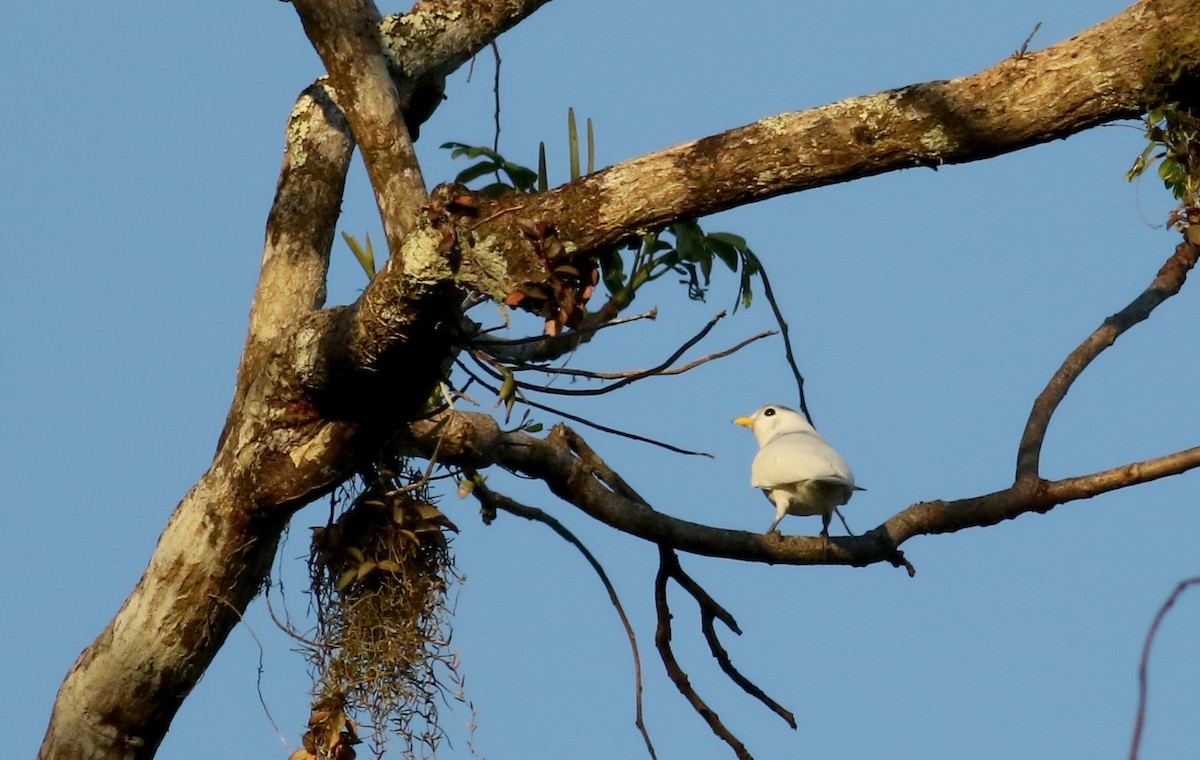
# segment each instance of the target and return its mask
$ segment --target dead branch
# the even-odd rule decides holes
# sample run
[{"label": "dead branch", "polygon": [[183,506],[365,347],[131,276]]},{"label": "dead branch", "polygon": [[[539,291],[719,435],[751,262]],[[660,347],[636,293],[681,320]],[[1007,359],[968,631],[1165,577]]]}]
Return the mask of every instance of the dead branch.
[{"label": "dead branch", "polygon": [[[711,454],[705,452],[688,450],[677,446],[644,436],[603,425],[579,416],[521,397],[520,402],[526,406],[548,412],[606,433],[652,445],[680,454],[691,456],[701,456],[713,458]],[[498,397],[501,389],[488,383],[473,372],[458,359],[454,363],[467,374],[471,380],[477,383]]]},{"label": "dead branch", "polygon": [[[568,367],[556,367],[540,365],[524,365],[511,367],[515,371],[538,371],[553,376],[566,376],[602,380],[610,380],[634,377],[649,376],[650,370],[636,370],[613,372],[602,372],[576,369]],[[671,376],[683,374],[706,363],[726,357],[759,340],[776,335],[777,331],[764,331],[744,340],[727,349],[710,354],[679,366],[652,373],[655,376]]]},{"label": "dead branch", "polygon": [[1052,416],[1074,382],[1096,357],[1113,344],[1125,331],[1148,318],[1153,310],[1166,300],[1179,292],[1200,254],[1200,247],[1184,242],[1179,244],[1148,287],[1125,308],[1109,317],[1082,343],[1067,357],[1034,403],[1019,446],[1016,473],[1016,483],[1032,483],[1038,480],[1040,456],[1045,436]]},{"label": "dead branch", "polygon": [[667,581],[673,574],[673,569],[679,567],[677,558],[672,549],[659,545],[660,563],[654,586],[657,621],[655,641],[668,676],[680,692],[707,723],[714,734],[731,747],[740,760],[754,760],[741,741],[726,728],[715,711],[710,708],[692,687],[685,671],[680,667],[671,647],[671,615],[667,594]]},{"label": "dead branch", "polygon": [[1129,758],[1133,760],[1138,760],[1145,719],[1148,695],[1148,670],[1150,653],[1159,628],[1166,615],[1185,591],[1192,586],[1200,584],[1200,577],[1193,577],[1181,581],[1162,605],[1155,616],[1143,644],[1138,674],[1139,691],[1138,704]]},{"label": "dead branch", "polygon": [[[635,683],[635,701],[636,713],[635,724],[639,730],[652,760],[657,757],[650,737],[644,722],[642,666],[635,633],[615,589],[602,565],[586,546],[561,522],[543,510],[520,503],[487,487],[475,473],[470,473],[474,485],[472,493],[478,498],[487,515],[488,510],[494,515],[496,510],[502,510],[526,519],[543,523],[578,549],[591,566],[604,586],[624,628],[630,644],[634,667]],[[485,522],[492,522],[485,517]]]},{"label": "dead branch", "polygon": [[[522,389],[556,395],[583,396],[602,395],[622,388],[636,381],[650,377],[679,375],[704,364],[730,355],[756,341],[775,334],[774,330],[763,332],[742,341],[730,348],[704,356],[678,367],[670,366],[690,348],[698,343],[726,313],[722,311],[697,334],[690,339],[659,365],[647,369],[610,373],[595,372],[570,368],[557,368],[523,363],[509,368],[513,371],[535,370],[555,377],[562,375],[592,379],[614,379],[618,381],[603,387],[584,389],[561,389],[538,383],[515,381],[516,386]],[[502,377],[472,351],[472,356],[486,373],[498,380]]]},{"label": "dead branch", "polygon": [[494,339],[481,335],[473,339],[472,344],[504,362],[521,365],[553,361],[575,350],[592,339],[596,333],[602,329],[643,319],[656,320],[657,308],[641,314],[627,317],[620,317],[621,306],[614,296],[599,311],[587,313],[577,328],[552,336],[543,335],[509,340]]},{"label": "dead branch", "polygon": [[[726,316],[726,312],[720,311],[695,335],[657,366],[635,373],[630,373],[618,381],[604,387],[584,389],[562,389],[539,384],[515,381],[517,388],[555,395],[580,396],[589,396],[600,395],[615,391],[643,378],[662,374],[689,349],[694,346],[708,334],[718,321]],[[502,379],[498,373],[472,353],[480,367],[495,379]]]},{"label": "dead branch", "polygon": [[736,668],[720,641],[715,629],[714,620],[720,620],[736,634],[741,635],[742,631],[731,614],[711,597],[693,578],[685,572],[676,557],[671,568],[671,577],[694,598],[700,609],[702,630],[711,652],[721,668],[731,680],[749,695],[759,700],[772,711],[784,719],[793,730],[798,727],[793,714],[770,697],[740,672]]},{"label": "dead branch", "polygon": [[792,371],[797,385],[800,410],[808,421],[816,427],[808,407],[804,387],[805,382],[794,355],[789,334],[789,328],[776,299],[765,268],[759,263],[759,275],[763,285],[765,295],[772,310],[780,330],[785,348],[785,357]]}]

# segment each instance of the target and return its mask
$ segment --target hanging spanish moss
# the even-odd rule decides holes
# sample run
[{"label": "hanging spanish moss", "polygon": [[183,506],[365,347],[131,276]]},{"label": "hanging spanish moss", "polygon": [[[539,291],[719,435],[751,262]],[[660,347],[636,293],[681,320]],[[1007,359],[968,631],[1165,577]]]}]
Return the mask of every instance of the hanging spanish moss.
[{"label": "hanging spanish moss", "polygon": [[317,627],[316,639],[306,652],[315,670],[313,712],[299,757],[344,760],[354,757],[362,725],[374,754],[380,755],[392,734],[402,740],[406,757],[432,757],[447,736],[439,723],[438,705],[448,697],[463,699],[457,658],[450,649],[452,605],[448,603],[449,594],[461,579],[455,570],[447,533],[458,529],[432,502],[427,473],[412,470],[405,461],[392,461],[359,478],[356,489],[334,497],[329,524],[314,529],[309,564]]}]

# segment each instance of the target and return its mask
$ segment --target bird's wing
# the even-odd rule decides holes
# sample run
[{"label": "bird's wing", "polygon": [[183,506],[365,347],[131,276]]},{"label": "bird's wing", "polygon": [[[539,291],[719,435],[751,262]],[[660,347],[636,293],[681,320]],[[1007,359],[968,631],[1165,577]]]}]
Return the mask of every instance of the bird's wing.
[{"label": "bird's wing", "polygon": [[770,488],[810,480],[820,480],[853,487],[854,481],[850,468],[838,453],[817,435],[803,433],[790,433],[778,436],[762,447],[753,462],[751,470],[751,486],[758,488]]}]

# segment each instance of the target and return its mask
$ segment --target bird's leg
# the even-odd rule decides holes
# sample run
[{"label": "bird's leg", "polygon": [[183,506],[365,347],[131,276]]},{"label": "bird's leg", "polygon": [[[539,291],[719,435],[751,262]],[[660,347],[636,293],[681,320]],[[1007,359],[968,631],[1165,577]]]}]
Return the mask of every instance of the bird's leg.
[{"label": "bird's leg", "polygon": [[835,507],[834,510],[836,513],[847,534],[851,536],[856,536],[853,532],[849,527],[846,521],[839,508]]},{"label": "bird's leg", "polygon": [[787,495],[776,492],[768,495],[769,499],[776,505],[776,515],[774,520],[766,533],[769,534],[778,532],[777,527],[782,520],[788,513],[789,501]]},{"label": "bird's leg", "polygon": [[828,541],[829,529],[832,517],[832,512],[824,512],[822,515],[822,529],[820,535]]}]

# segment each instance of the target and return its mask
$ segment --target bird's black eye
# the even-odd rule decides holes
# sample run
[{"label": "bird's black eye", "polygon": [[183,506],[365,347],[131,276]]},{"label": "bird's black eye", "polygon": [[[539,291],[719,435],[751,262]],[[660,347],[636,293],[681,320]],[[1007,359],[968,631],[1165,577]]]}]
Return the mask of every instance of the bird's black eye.
[{"label": "bird's black eye", "polygon": [[763,416],[766,417],[774,416],[776,414],[776,410],[773,408],[768,408],[764,411]]}]

